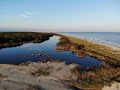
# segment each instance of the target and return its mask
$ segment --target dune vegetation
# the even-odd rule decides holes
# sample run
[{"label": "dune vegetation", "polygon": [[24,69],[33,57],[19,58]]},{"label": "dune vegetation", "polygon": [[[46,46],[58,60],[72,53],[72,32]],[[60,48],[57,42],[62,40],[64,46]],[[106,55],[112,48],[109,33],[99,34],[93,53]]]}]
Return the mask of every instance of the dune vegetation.
[{"label": "dune vegetation", "polygon": [[34,43],[37,42],[42,42],[49,39],[52,35],[53,37],[53,34],[51,33],[42,33],[28,32],[1,32],[0,35],[0,48],[11,47],[22,45],[23,43],[34,42]]},{"label": "dune vegetation", "polygon": [[120,54],[118,53],[114,53],[114,50],[111,49],[107,50],[105,49],[108,48],[103,45],[101,45],[87,41],[88,40],[83,40],[69,36],[62,35],[58,35],[61,37],[57,45],[57,47],[65,47],[63,48],[69,47],[68,50],[70,50],[78,55],[78,57],[82,57],[81,58],[88,55],[94,58],[98,58],[96,59],[101,60],[104,62],[100,65],[102,66],[97,67],[93,66],[89,67],[87,67],[87,71],[81,72],[80,72],[77,70],[73,70],[74,74],[75,72],[78,78],[77,81],[68,81],[67,84],[73,86],[74,86],[80,89],[93,89],[102,90],[102,89],[104,86],[112,84],[114,82],[120,82]]},{"label": "dune vegetation", "polygon": [[[73,64],[67,65],[63,62],[61,62],[58,60],[50,60],[52,59],[46,54],[32,54],[33,57],[46,56],[48,56],[49,58],[50,59],[36,62],[25,62],[18,65],[0,65],[1,68],[0,73],[0,79],[2,88],[9,87],[13,88],[17,88],[21,89],[26,90],[30,88],[37,90],[46,88],[47,89],[51,88],[51,90],[53,89],[68,90],[68,89],[64,87],[67,86],[71,89],[72,88],[76,88],[82,90],[87,90],[85,89],[92,90],[101,90],[105,86],[110,85],[114,82],[120,82],[120,54],[111,49],[109,49],[103,45],[101,45],[84,40],[76,38],[69,36],[65,36],[60,34],[46,33],[33,33],[29,32],[24,33],[23,32],[19,33],[0,33],[0,48],[9,47],[11,47],[15,45],[22,45],[23,43],[34,42],[42,42],[49,39],[51,36],[56,35],[60,36],[59,42],[58,42],[56,46],[56,50],[61,51],[67,51],[67,50],[71,51],[77,55],[78,57],[82,58],[88,55],[99,60],[101,60],[104,62],[99,66],[90,66],[84,71],[79,71],[78,69],[79,65]],[[19,87],[16,86],[19,85]]]}]

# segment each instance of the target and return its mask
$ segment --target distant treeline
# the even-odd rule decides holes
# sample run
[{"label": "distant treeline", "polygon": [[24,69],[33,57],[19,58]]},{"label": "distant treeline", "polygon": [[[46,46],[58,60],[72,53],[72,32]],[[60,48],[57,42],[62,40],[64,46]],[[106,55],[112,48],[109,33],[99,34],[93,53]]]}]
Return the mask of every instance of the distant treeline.
[{"label": "distant treeline", "polygon": [[1,33],[0,34],[0,49],[3,48],[7,47],[11,47],[21,45],[24,43],[33,42],[42,42],[49,39],[49,37],[53,36],[53,34],[51,33],[44,33],[30,32],[3,32]]}]

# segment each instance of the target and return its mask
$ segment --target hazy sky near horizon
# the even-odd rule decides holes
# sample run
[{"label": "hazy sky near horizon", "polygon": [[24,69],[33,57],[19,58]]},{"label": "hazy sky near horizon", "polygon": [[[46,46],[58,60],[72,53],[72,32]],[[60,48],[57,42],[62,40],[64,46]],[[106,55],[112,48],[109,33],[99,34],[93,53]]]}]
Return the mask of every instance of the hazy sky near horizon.
[{"label": "hazy sky near horizon", "polygon": [[61,31],[70,31],[68,32],[75,31],[120,31],[120,0],[0,0],[0,28],[27,28],[27,30],[31,29],[35,29],[37,31]]}]

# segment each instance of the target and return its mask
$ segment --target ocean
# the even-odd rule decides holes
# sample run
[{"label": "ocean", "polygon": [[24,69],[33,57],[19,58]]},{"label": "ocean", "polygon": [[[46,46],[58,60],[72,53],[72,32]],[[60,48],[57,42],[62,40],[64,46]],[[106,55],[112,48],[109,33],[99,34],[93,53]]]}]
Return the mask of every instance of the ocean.
[{"label": "ocean", "polygon": [[120,32],[63,32],[60,34],[63,34],[73,36],[78,38],[90,40],[101,44],[102,42],[102,44],[116,47],[120,48]]}]

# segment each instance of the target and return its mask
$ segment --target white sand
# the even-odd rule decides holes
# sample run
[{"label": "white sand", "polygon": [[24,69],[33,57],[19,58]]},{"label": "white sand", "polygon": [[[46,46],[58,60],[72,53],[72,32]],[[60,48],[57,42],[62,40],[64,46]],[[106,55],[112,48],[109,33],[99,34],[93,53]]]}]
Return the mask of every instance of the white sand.
[{"label": "white sand", "polygon": [[120,83],[115,83],[111,86],[106,86],[101,90],[120,90]]},{"label": "white sand", "polygon": [[[71,89],[65,88],[65,87],[62,82],[62,80],[68,79],[73,80],[75,80],[77,78],[71,70],[71,69],[75,67],[77,65],[65,65],[65,63],[60,63],[52,62],[42,63],[34,62],[32,63],[27,66],[8,65],[4,64],[2,65],[1,63],[0,68],[0,75],[3,75],[1,76],[0,77],[0,90],[37,90],[32,86],[38,86],[42,88],[42,90],[69,90]],[[32,75],[31,73],[40,70],[38,69],[42,69],[50,72],[50,74],[46,76],[43,75],[37,76]]]}]

